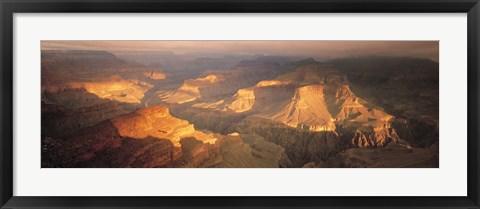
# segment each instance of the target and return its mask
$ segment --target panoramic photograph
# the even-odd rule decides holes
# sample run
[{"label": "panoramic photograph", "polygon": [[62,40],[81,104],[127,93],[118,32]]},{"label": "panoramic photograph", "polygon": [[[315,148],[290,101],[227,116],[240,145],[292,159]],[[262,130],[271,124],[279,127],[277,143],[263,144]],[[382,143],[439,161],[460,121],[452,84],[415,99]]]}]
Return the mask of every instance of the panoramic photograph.
[{"label": "panoramic photograph", "polygon": [[310,40],[268,41],[105,41],[85,40],[65,41],[43,40],[41,47],[41,168],[439,168],[439,41],[334,41]]}]

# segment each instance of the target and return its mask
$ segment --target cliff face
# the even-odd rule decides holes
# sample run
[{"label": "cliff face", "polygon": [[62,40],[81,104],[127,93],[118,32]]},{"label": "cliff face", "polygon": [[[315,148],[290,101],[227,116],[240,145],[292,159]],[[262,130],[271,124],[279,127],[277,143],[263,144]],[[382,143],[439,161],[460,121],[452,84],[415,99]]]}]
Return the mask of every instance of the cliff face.
[{"label": "cliff face", "polygon": [[[192,101],[202,97],[202,92],[206,89],[210,88],[210,91],[214,89],[210,86],[216,86],[220,82],[224,80],[223,76],[219,75],[209,75],[204,77],[194,79],[190,79],[186,80],[183,84],[178,90],[171,92],[166,92],[161,94],[160,97],[164,102],[171,103],[176,103],[180,104]],[[219,88],[218,91],[222,91]]]},{"label": "cliff face", "polygon": [[[169,109],[163,106],[155,106],[145,108],[104,121],[94,126],[78,131],[71,138],[57,139],[46,137],[42,140],[43,153],[42,162],[44,167],[266,167],[279,167],[279,162],[285,158],[284,149],[272,143],[264,142],[259,142],[259,137],[245,136],[247,143],[243,140],[241,135],[237,133],[226,135],[222,135],[198,131],[187,121],[170,116]],[[252,148],[249,144],[257,144],[261,144],[260,148]]]},{"label": "cliff face", "polygon": [[244,89],[240,89],[234,96],[234,101],[227,107],[230,109],[238,113],[244,112],[252,109],[254,104],[255,104],[255,97],[254,88],[246,88]]},{"label": "cliff face", "polygon": [[132,106],[128,104],[120,103],[106,99],[102,99],[93,94],[90,93],[83,89],[63,89],[55,92],[44,92],[42,95],[42,102],[41,106],[42,114],[42,135],[54,137],[63,137],[71,134],[80,129],[94,125],[104,120],[127,113],[133,110]]},{"label": "cliff face", "polygon": [[265,80],[257,83],[255,86],[247,88],[239,89],[233,97],[233,102],[227,105],[227,108],[237,113],[246,112],[246,111],[262,109],[267,106],[284,102],[284,100],[290,98],[293,93],[294,89],[290,82],[286,82],[275,80]]},{"label": "cliff face", "polygon": [[229,99],[224,99],[220,102],[214,103],[198,103],[192,106],[198,109],[191,109],[187,106],[175,110],[175,114],[179,115],[183,118],[188,118],[203,128],[223,132],[235,131],[244,134],[256,133],[266,140],[282,146],[294,166],[300,167],[309,162],[314,161],[319,162],[333,156],[340,151],[351,148],[368,148],[372,149],[384,147],[391,143],[397,143],[403,146],[411,146],[409,141],[401,138],[396,132],[396,128],[402,127],[402,134],[407,135],[408,128],[393,116],[387,113],[383,109],[368,102],[354,93],[351,88],[351,84],[345,74],[330,65],[310,63],[305,66],[301,66],[288,73],[278,76],[274,79],[260,81],[251,87],[240,89]]},{"label": "cliff face", "polygon": [[[312,131],[335,131],[337,124],[343,124],[349,126],[355,126],[355,123],[362,123],[366,124],[373,129],[381,129],[385,123],[393,117],[379,109],[373,108],[369,108],[366,101],[356,96],[350,89],[348,80],[344,74],[328,66],[320,64],[314,64],[298,68],[293,72],[279,76],[276,80],[259,82],[256,86],[239,90],[235,97],[235,99],[229,107],[237,112],[253,109],[259,112],[257,116],[287,125],[294,128]],[[272,88],[272,86],[283,86],[284,90],[280,88]],[[254,108],[254,104],[258,104],[258,108]],[[267,87],[270,91],[266,92]]]},{"label": "cliff face", "polygon": [[209,71],[203,72],[204,76],[198,78],[186,80],[180,88],[172,91],[161,91],[157,93],[158,97],[164,102],[168,103],[179,104],[195,101],[200,99],[207,100],[217,97],[231,96],[239,89],[251,86],[262,80],[278,74],[277,67],[270,65],[257,65],[253,66],[237,67],[232,69],[221,71]]},{"label": "cliff face", "polygon": [[346,148],[349,145],[340,139],[336,132],[330,131],[323,131],[321,132],[304,130],[295,128],[279,123],[254,116],[250,116],[239,123],[234,129],[240,133],[249,134],[254,133],[260,135],[266,140],[285,148],[285,152],[292,164],[287,167],[301,167],[305,164],[312,161],[319,161],[325,159]]},{"label": "cliff face", "polygon": [[107,99],[123,103],[140,104],[146,92],[154,86],[151,82],[164,79],[167,75],[157,69],[137,64],[128,63],[105,51],[42,51],[42,93],[49,93],[53,94],[64,91],[67,89],[85,89],[88,93],[93,94],[102,99]]},{"label": "cliff face", "polygon": [[[172,166],[174,161],[181,157],[180,140],[183,137],[192,137],[200,135],[199,139],[208,142],[215,142],[215,138],[203,133],[196,133],[194,127],[186,121],[171,117],[165,107],[159,106],[143,109],[122,115],[102,122],[94,126],[79,131],[70,138],[56,140],[63,142],[65,147],[71,148],[70,152],[62,152],[63,156],[62,159],[69,159],[69,162],[60,162],[67,164],[72,167],[82,167],[88,165],[95,167],[165,167]],[[49,146],[52,141],[46,140],[43,146]],[[52,153],[58,151],[53,149]],[[111,160],[110,157],[116,157]]]},{"label": "cliff face", "polygon": [[399,138],[394,129],[390,127],[389,123],[385,122],[381,127],[374,127],[376,128],[369,127],[365,127],[361,129],[356,130],[351,142],[354,146],[362,148],[370,148],[383,147],[392,142],[396,142]]},{"label": "cliff face", "polygon": [[274,114],[268,116],[269,119],[280,122],[294,128],[304,129],[311,131],[334,131],[335,127],[334,120],[327,109],[327,105],[324,98],[324,91],[323,86],[317,85],[308,85],[296,89],[295,93],[290,102],[280,111]]},{"label": "cliff face", "polygon": [[141,106],[146,93],[154,86],[151,81],[164,79],[166,75],[156,69],[137,64],[128,63],[105,51],[42,51],[42,134],[54,137],[65,137],[80,129],[95,125],[104,120],[130,112]]},{"label": "cliff face", "polygon": [[191,137],[203,143],[215,144],[216,139],[212,134],[208,134],[195,130],[194,125],[185,120],[182,120],[171,116],[167,108],[163,106],[153,106],[138,110],[132,113],[127,114],[111,119],[111,123],[115,126],[121,136],[139,139],[151,137],[170,140],[173,145],[180,146],[180,139]]},{"label": "cliff face", "polygon": [[366,104],[365,101],[355,96],[355,95],[351,90],[348,83],[337,87],[329,87],[325,89],[327,97],[326,98],[328,104],[329,102],[329,110],[335,118],[336,120],[341,121],[352,119],[359,116],[363,114],[369,114],[367,108],[362,104]]}]

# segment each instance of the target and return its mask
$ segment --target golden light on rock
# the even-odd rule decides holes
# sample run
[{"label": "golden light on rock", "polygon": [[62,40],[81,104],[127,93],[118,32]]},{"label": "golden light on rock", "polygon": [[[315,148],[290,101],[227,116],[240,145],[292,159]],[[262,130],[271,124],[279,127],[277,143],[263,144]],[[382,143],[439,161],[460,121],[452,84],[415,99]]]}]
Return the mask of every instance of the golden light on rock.
[{"label": "golden light on rock", "polygon": [[103,99],[108,99],[120,102],[129,103],[140,104],[143,97],[146,91],[147,91],[154,86],[146,82],[135,79],[126,80],[120,77],[116,77],[111,80],[107,81],[87,82],[77,82],[66,85],[71,88],[83,88],[88,92],[93,94]]},{"label": "golden light on rock", "polygon": [[210,87],[214,83],[224,80],[221,75],[209,75],[204,77],[194,79],[190,79],[186,80],[180,88],[176,91],[162,92],[159,94],[159,98],[168,103],[174,103],[181,104],[193,101],[201,98],[201,89]]},{"label": "golden light on rock", "polygon": [[215,144],[216,138],[211,134],[205,133],[195,130],[194,125],[189,123],[188,121],[176,118],[170,115],[168,108],[160,105],[158,106],[153,106],[144,108],[129,114],[118,117],[111,120],[113,124],[117,129],[120,135],[123,136],[138,139],[143,139],[151,137],[170,140],[175,146],[179,147],[181,138],[192,137],[205,143]]}]

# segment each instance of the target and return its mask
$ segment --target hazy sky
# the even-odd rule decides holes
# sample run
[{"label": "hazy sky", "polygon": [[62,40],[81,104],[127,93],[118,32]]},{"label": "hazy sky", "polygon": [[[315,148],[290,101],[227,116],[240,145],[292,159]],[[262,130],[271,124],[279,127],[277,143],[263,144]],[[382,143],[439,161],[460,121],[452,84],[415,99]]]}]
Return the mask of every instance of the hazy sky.
[{"label": "hazy sky", "polygon": [[393,56],[409,56],[414,57],[427,58],[438,61],[439,51],[439,41],[42,41],[41,46],[42,50],[104,50],[113,52],[118,51],[170,51],[176,54],[195,53],[225,53],[225,55],[236,54],[254,54],[275,55],[298,56],[316,57],[326,59],[350,56],[378,55]]}]

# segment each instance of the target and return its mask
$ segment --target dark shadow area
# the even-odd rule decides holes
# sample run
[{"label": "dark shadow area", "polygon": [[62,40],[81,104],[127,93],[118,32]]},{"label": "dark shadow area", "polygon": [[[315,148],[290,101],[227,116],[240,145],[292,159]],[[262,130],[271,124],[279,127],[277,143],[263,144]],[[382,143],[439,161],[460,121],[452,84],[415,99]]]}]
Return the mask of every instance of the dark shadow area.
[{"label": "dark shadow area", "polygon": [[64,139],[48,137],[42,137],[42,168],[113,168],[136,167],[140,168],[155,167],[172,167],[174,161],[181,156],[181,150],[173,145],[170,140],[151,137],[147,137],[142,139],[138,139],[121,136],[113,124],[109,120],[105,120],[97,125],[80,130],[75,133],[73,137]]},{"label": "dark shadow area", "polygon": [[46,92],[42,93],[41,114],[41,132],[42,136],[48,136],[56,138],[62,138],[67,136],[80,129],[94,125],[104,120],[123,114],[127,113],[136,109],[136,105],[109,100],[100,98],[94,94],[88,92],[83,88],[68,88],[57,91],[56,93]]}]

